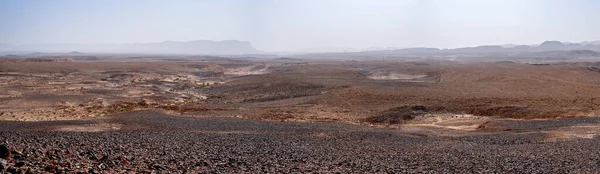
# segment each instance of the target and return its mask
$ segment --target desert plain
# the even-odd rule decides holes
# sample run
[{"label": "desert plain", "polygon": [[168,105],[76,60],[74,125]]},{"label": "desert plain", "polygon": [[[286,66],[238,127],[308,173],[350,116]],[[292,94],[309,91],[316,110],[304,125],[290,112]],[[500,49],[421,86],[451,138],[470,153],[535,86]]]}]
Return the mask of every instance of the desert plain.
[{"label": "desert plain", "polygon": [[600,62],[565,62],[533,63],[510,61],[461,62],[444,60],[343,60],[280,58],[273,59],[196,57],[171,58],[142,56],[116,59],[55,57],[0,59],[0,139],[6,143],[0,147],[1,171],[13,173],[150,173],[154,172],[197,173],[242,173],[246,172],[277,173],[311,172],[318,173],[466,173],[597,173],[600,168],[600,93]]}]

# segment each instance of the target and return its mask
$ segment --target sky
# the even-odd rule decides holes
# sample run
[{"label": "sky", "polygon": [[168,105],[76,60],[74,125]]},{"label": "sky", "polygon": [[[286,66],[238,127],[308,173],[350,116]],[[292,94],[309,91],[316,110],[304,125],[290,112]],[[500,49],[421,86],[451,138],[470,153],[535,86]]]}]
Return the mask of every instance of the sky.
[{"label": "sky", "polygon": [[238,40],[249,41],[258,49],[264,51],[292,51],[323,48],[352,48],[363,49],[373,47],[426,47],[449,48],[483,45],[522,44],[538,44],[547,40],[556,40],[574,42],[600,40],[600,1],[594,0],[0,0],[0,43],[10,44],[69,43],[100,44],[125,43],[142,43],[170,41],[217,40]]}]

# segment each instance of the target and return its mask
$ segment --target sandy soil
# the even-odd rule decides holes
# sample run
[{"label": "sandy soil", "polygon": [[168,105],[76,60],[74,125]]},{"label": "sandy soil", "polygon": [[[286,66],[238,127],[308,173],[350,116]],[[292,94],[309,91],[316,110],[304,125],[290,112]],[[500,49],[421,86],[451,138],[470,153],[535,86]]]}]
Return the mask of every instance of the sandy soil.
[{"label": "sandy soil", "polygon": [[[201,112],[220,110],[223,116],[237,116],[260,119],[287,120],[335,120],[344,122],[363,123],[370,118],[386,115],[405,115],[413,111],[388,111],[400,107],[422,106],[428,109],[427,114],[446,114],[525,119],[594,116],[600,108],[600,94],[594,91],[600,90],[600,77],[597,72],[588,70],[596,63],[568,63],[542,66],[514,63],[475,63],[463,64],[443,62],[352,62],[320,61],[291,64],[274,61],[259,62],[231,60],[191,61],[176,62],[12,62],[0,64],[0,101],[0,119],[25,121],[46,120],[63,120],[102,117],[110,114],[139,109],[155,108],[178,112],[185,116],[193,116]],[[405,120],[391,120],[399,123]]]},{"label": "sandy soil", "polygon": [[[350,62],[320,60],[291,63],[279,60],[254,61],[233,59],[162,61],[138,59],[134,61],[77,61],[62,59],[58,62],[11,61],[0,63],[0,135],[13,143],[20,153],[29,153],[36,158],[8,159],[9,166],[21,165],[24,160],[33,171],[57,171],[58,167],[69,172],[79,171],[96,172],[152,171],[275,172],[347,172],[351,171],[374,172],[537,172],[596,171],[599,157],[580,158],[595,153],[600,127],[600,92],[600,74],[593,70],[599,63],[561,63],[542,66],[507,62],[483,63],[461,63],[428,61]],[[134,143],[148,145],[140,151],[124,148],[113,153],[101,147],[118,147]],[[47,142],[70,148],[82,153],[43,156],[47,151],[64,150]],[[76,169],[49,162],[52,158],[81,167]],[[551,151],[556,155],[548,159],[539,149]],[[266,154],[266,161],[252,161],[258,154]],[[201,149],[214,149],[209,156],[199,155]],[[29,152],[27,147],[45,149],[43,153]],[[119,153],[131,153],[134,158],[115,156]],[[171,144],[165,152],[159,149],[165,144]],[[333,152],[323,156],[314,156],[322,152]],[[198,138],[210,143],[199,145]],[[302,158],[297,154],[313,154]],[[299,160],[308,160],[305,166]],[[124,159],[130,163],[118,163]],[[170,160],[181,161],[177,165]]]},{"label": "sandy soil", "polygon": [[425,77],[427,77],[427,75],[418,75],[404,74],[388,73],[390,74],[382,75],[372,75],[367,77],[373,79],[378,80],[410,80],[417,79]]}]

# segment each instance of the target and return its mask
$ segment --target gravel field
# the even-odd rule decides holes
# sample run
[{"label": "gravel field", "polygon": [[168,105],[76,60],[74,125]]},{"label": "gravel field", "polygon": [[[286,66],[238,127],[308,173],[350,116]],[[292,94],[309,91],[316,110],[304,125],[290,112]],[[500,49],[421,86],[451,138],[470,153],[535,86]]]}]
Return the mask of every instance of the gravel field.
[{"label": "gravel field", "polygon": [[[2,161],[2,170],[8,173],[14,172],[99,173],[153,172],[164,173],[193,173],[202,172],[217,173],[264,172],[291,173],[295,172],[340,173],[413,173],[417,172],[432,173],[489,173],[493,172],[510,173],[597,173],[600,169],[600,142],[598,138],[553,142],[540,141],[545,134],[535,132],[513,133],[493,133],[486,135],[451,137],[414,136],[393,129],[325,122],[313,123],[262,121],[235,118],[190,118],[169,116],[157,111],[148,110],[123,113],[107,119],[80,121],[17,122],[0,122],[0,138],[8,142],[11,155]],[[94,132],[55,131],[62,127],[69,126],[74,127],[87,125],[119,125],[120,129]],[[585,123],[587,119],[574,119],[571,124]]]},{"label": "gravel field", "polygon": [[594,125],[600,124],[600,117],[582,117],[578,118],[555,119],[547,120],[510,120],[498,121],[496,124],[507,129],[519,131],[521,130],[525,131],[532,130],[545,130],[562,127],[586,124],[596,124]]}]

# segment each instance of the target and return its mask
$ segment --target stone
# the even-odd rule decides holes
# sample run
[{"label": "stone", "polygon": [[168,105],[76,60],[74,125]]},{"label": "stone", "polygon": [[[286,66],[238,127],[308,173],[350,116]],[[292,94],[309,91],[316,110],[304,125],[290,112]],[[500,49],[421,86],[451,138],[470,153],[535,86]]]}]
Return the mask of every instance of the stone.
[{"label": "stone", "polygon": [[21,167],[26,165],[26,162],[24,161],[19,161],[15,163],[16,168],[17,167]]},{"label": "stone", "polygon": [[7,144],[5,143],[6,144],[1,144],[0,147],[0,158],[3,159],[9,159],[9,158],[11,154],[11,152]]},{"label": "stone", "polygon": [[0,174],[5,169],[7,165],[7,161],[3,159],[0,159]]},{"label": "stone", "polygon": [[13,166],[11,166],[7,168],[6,171],[6,172],[11,173],[18,173],[17,168]]}]

